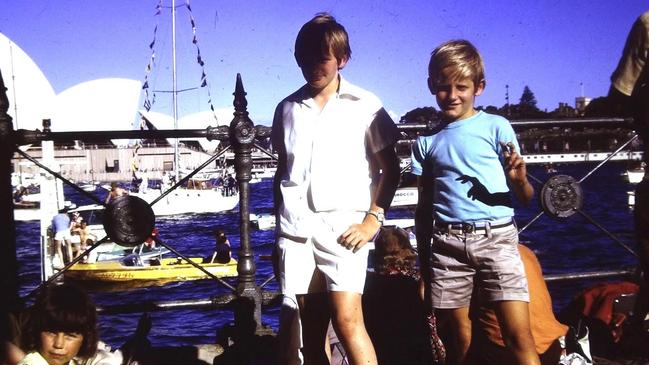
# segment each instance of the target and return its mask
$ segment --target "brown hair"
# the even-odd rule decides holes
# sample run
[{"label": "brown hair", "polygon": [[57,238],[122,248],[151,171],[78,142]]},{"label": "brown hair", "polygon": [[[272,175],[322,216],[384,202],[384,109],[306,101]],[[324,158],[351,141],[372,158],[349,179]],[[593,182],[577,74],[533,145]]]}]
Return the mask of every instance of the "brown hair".
[{"label": "brown hair", "polygon": [[375,242],[375,256],[376,268],[379,273],[383,273],[394,269],[401,270],[414,268],[417,255],[411,245],[408,232],[401,228],[397,227],[382,227]]},{"label": "brown hair", "polygon": [[78,333],[83,336],[83,341],[77,356],[83,358],[88,358],[94,355],[97,349],[98,336],[96,307],[90,297],[83,290],[68,284],[47,286],[39,293],[34,304],[30,309],[28,327],[25,334],[25,343],[28,351],[37,351],[40,347],[40,334],[45,331]]},{"label": "brown hair", "polygon": [[339,63],[344,59],[351,59],[351,49],[349,43],[349,37],[344,27],[336,21],[334,17],[327,13],[319,13],[312,19],[303,25],[296,38],[294,55],[299,66],[311,63],[330,53],[334,55]]},{"label": "brown hair", "polygon": [[453,70],[450,77],[455,80],[465,78],[470,78],[476,87],[485,80],[484,64],[481,56],[476,47],[467,40],[450,40],[440,45],[432,52],[428,68],[429,77],[433,85],[437,84],[442,71],[450,66]]}]

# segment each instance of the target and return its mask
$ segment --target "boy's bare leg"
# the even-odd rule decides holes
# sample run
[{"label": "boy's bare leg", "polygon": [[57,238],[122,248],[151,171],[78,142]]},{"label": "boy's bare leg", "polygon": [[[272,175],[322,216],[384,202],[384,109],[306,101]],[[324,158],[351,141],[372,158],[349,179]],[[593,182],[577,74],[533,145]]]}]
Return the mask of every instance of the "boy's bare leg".
[{"label": "boy's bare leg", "polygon": [[314,365],[329,365],[329,359],[328,355],[325,351],[325,346],[327,339],[327,328],[331,318],[328,298],[326,293],[312,293],[314,294],[297,295],[296,297],[300,310],[300,314],[302,329],[302,334],[303,352],[305,364]]},{"label": "boy's bare leg", "polygon": [[471,344],[471,334],[472,328],[471,321],[469,317],[469,307],[464,307],[453,309],[435,309],[435,314],[445,335],[445,339],[448,345],[447,350],[447,364],[452,365],[462,365],[466,363],[468,350]]},{"label": "boy's bare leg", "polygon": [[61,266],[65,264],[65,259],[63,255],[62,248],[62,241],[58,240],[55,240],[55,254],[59,256]]},{"label": "boy's bare leg", "polygon": [[536,350],[534,341],[531,333],[528,303],[521,301],[502,301],[493,303],[501,330],[502,336],[506,346],[511,352],[514,357],[517,364],[534,365],[540,365],[540,361]]},{"label": "boy's bare leg", "polygon": [[346,351],[350,365],[371,364],[377,364],[377,360],[374,348],[365,327],[362,310],[361,294],[350,292],[330,292],[329,297],[331,301],[332,321],[333,326],[338,337]]},{"label": "boy's bare leg", "polygon": [[72,248],[72,244],[70,240],[64,240],[64,243],[66,247],[67,257],[67,261],[64,261],[67,263],[73,260],[74,258]]}]

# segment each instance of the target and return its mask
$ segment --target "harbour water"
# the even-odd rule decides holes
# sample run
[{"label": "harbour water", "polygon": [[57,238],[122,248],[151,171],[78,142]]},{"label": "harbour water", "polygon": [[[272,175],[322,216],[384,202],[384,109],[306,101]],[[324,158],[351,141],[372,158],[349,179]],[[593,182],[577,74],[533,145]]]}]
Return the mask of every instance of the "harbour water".
[{"label": "harbour water", "polygon": [[[542,264],[545,274],[553,274],[617,269],[634,265],[636,258],[578,213],[566,219],[556,220],[545,214],[521,234],[521,240],[534,250]],[[630,247],[634,247],[632,213],[627,204],[627,192],[634,187],[623,180],[622,174],[625,170],[626,163],[608,163],[587,178],[582,184],[584,195],[584,212]],[[191,215],[168,218],[157,218],[156,223],[162,240],[186,255],[206,256],[211,254],[214,244],[212,233],[216,227],[224,227],[233,247],[234,257],[239,247],[238,210],[212,215]],[[175,310],[151,313],[153,325],[149,338],[154,346],[198,344],[214,343],[218,329],[233,322],[233,313],[228,310]],[[161,287],[156,286],[118,291],[113,288],[88,288],[98,305],[106,305],[169,300],[203,299],[228,292],[221,285],[209,280],[170,283]],[[35,288],[40,279],[39,238],[39,222],[17,222],[17,252],[20,268],[21,295],[25,295]],[[134,330],[140,314],[112,314],[101,316],[100,323],[101,338],[112,346],[120,346]],[[270,213],[272,209],[272,180],[251,184],[251,211],[258,214]],[[581,289],[595,283],[583,280],[578,282],[549,283],[556,311],[563,307]],[[251,230],[251,242],[256,258],[270,255],[273,245],[273,231]],[[518,224],[521,228],[542,211],[538,200],[534,200],[528,207],[516,207]],[[570,175],[579,180],[589,172],[594,164],[557,165],[558,174]],[[269,260],[257,259],[257,282],[261,283],[273,274]],[[278,307],[264,308],[262,314],[265,324],[277,329]],[[411,218],[414,213],[413,208],[400,208],[389,211],[388,218]],[[529,173],[543,182],[550,176],[541,166],[529,166]],[[79,205],[90,203],[69,189],[65,198]],[[263,289],[277,290],[276,282],[272,281]],[[538,197],[541,186],[534,182]],[[99,189],[97,193],[102,198],[107,194]],[[227,279],[232,285],[236,279]]]}]

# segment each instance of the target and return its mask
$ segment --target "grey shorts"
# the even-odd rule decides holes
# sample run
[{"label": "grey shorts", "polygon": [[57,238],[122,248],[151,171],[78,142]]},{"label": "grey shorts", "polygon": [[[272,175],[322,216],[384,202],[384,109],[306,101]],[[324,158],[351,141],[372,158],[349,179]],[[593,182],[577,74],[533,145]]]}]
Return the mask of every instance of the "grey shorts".
[{"label": "grey shorts", "polygon": [[523,265],[517,248],[518,242],[518,232],[514,223],[504,227],[488,229],[474,229],[470,233],[456,230],[434,228],[433,233],[433,239],[431,260],[432,276],[431,290],[433,307],[443,309],[449,309],[469,307],[475,283],[477,295],[488,302],[509,300],[524,301],[529,302],[528,284]]}]

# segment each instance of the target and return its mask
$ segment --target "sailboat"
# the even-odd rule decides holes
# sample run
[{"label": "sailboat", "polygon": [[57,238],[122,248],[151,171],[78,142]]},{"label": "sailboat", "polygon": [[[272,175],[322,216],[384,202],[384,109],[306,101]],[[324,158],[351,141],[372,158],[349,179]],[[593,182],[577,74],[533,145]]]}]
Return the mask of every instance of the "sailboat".
[{"label": "sailboat", "polygon": [[[215,184],[215,180],[197,176],[187,180],[186,185],[177,187],[171,191],[166,191],[169,187],[164,183],[157,189],[150,189],[146,186],[130,195],[139,197],[151,204],[155,215],[164,216],[182,214],[215,213],[234,209],[238,205],[239,199],[239,194],[234,183],[230,179],[230,186],[223,184]],[[176,9],[175,0],[172,0],[171,10],[172,30],[172,97],[174,129],[178,129],[178,99],[177,74],[176,45]],[[175,180],[179,182],[181,169],[180,163],[179,142],[177,137],[174,141],[174,167],[173,172]],[[145,79],[145,92],[147,96],[145,107],[148,111],[152,103],[148,99],[148,84]],[[204,70],[203,71],[201,87],[208,86]],[[221,181],[229,181],[227,172],[223,171]],[[151,62],[147,68],[148,71],[153,67],[154,51],[152,57]],[[204,65],[198,50],[198,61],[201,66]],[[195,30],[195,23],[192,15],[191,20],[193,29]],[[194,34],[194,44],[197,44],[196,34]],[[190,14],[192,9],[187,5]],[[158,11],[162,10],[159,5]],[[151,47],[155,42],[155,37]],[[214,108],[210,105],[213,112]]]}]

